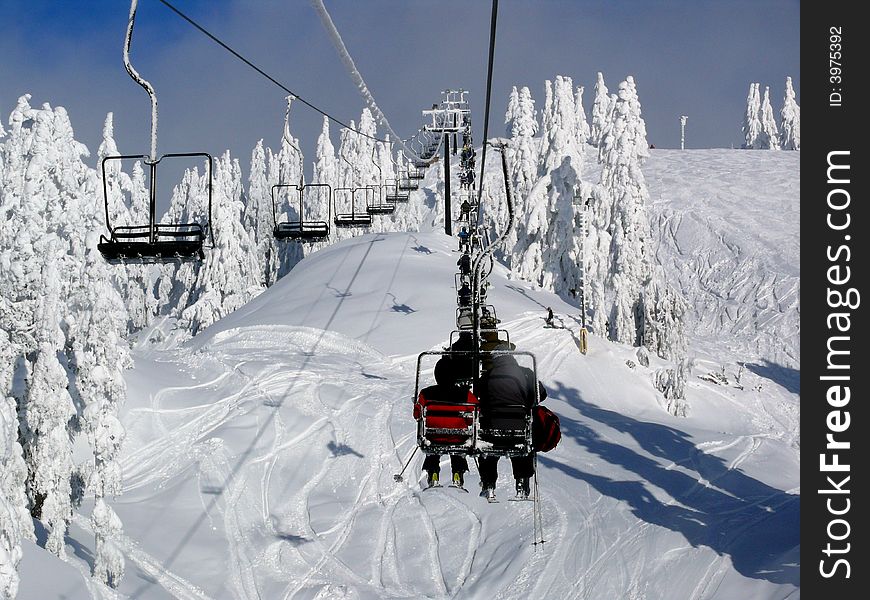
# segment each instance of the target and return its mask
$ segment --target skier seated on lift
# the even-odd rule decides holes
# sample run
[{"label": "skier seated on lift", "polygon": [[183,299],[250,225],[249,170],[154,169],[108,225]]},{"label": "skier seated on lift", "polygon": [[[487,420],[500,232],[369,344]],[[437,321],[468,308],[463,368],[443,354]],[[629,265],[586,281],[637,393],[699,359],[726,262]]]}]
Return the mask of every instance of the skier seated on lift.
[{"label": "skier seated on lift", "polygon": [[[436,364],[434,371],[436,385],[427,387],[421,390],[413,409],[414,418],[419,421],[423,416],[424,407],[455,404],[478,404],[477,399],[467,386],[457,385],[457,366],[449,356],[443,356]],[[466,418],[457,414],[445,413],[427,419],[427,426],[431,427],[464,430],[468,425]],[[439,486],[440,462],[441,454],[427,454],[422,467],[427,475],[427,487]],[[468,471],[466,456],[451,454],[452,485],[464,488],[464,473]],[[462,440],[461,435],[454,438],[447,436],[445,443],[455,443]]]},{"label": "skier seated on lift", "polygon": [[466,198],[461,204],[460,207],[461,219],[466,221],[471,210],[471,205]]},{"label": "skier seated on lift", "polygon": [[[514,357],[509,354],[497,354],[483,361],[484,372],[477,389],[481,413],[481,429],[494,430],[517,430],[527,428],[526,416],[535,404],[535,387],[537,384],[539,400],[543,401],[546,397],[546,391],[540,381],[536,381],[532,370],[519,365]],[[511,457],[512,470],[515,481],[516,496],[521,499],[528,499],[530,492],[530,479],[534,474],[534,452],[528,455]],[[480,458],[479,467],[481,482],[481,496],[490,499],[494,499],[496,482],[498,477],[497,468],[499,455],[487,455]],[[515,345],[500,341],[495,350],[514,350]]]},{"label": "skier seated on lift", "polygon": [[471,274],[471,257],[469,253],[465,252],[460,258],[457,262],[461,274],[466,275]]},{"label": "skier seated on lift", "polygon": [[459,305],[463,307],[471,306],[472,300],[472,290],[470,286],[467,281],[463,281],[462,285],[458,291],[458,295]]},{"label": "skier seated on lift", "polygon": [[458,234],[460,245],[460,250],[463,245],[468,243],[470,235],[466,227],[462,227],[460,232]]},{"label": "skier seated on lift", "polygon": [[547,316],[545,322],[546,326],[550,327],[554,327],[554,315],[551,307],[547,307]]}]

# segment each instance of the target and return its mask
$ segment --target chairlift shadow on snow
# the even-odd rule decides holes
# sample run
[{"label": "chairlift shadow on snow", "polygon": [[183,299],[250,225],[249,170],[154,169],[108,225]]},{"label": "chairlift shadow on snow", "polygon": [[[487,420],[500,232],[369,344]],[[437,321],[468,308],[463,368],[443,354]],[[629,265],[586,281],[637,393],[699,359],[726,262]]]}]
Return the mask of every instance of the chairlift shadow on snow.
[{"label": "chairlift shadow on snow", "polygon": [[333,292],[334,297],[339,298],[346,298],[352,296],[352,292],[348,290],[342,291],[330,285],[327,285],[326,288]]},{"label": "chairlift shadow on snow", "polygon": [[[693,547],[706,546],[721,555],[729,555],[734,568],[745,577],[766,580],[776,584],[800,585],[799,561],[794,559],[800,544],[800,497],[772,487],[735,469],[730,469],[724,460],[697,448],[687,433],[666,425],[638,420],[584,401],[578,391],[555,381],[549,397],[564,400],[584,416],[582,421],[559,415],[563,434],[571,438],[593,455],[637,475],[638,479],[617,480],[584,471],[544,455],[537,457],[542,465],[559,470],[571,477],[588,483],[600,493],[626,503],[637,517],[648,523],[680,533]],[[632,437],[648,455],[605,439],[583,421],[596,421]],[[649,487],[659,488],[677,501],[666,505],[654,496]],[[666,467],[662,462],[679,464],[697,475]]]},{"label": "chairlift shadow on snow", "polygon": [[332,453],[333,457],[337,457],[351,455],[364,459],[364,455],[355,450],[351,447],[343,443],[337,443],[331,440],[326,445],[328,450]]},{"label": "chairlift shadow on snow", "polygon": [[394,294],[388,292],[387,296],[391,297],[393,302],[391,309],[394,312],[401,313],[407,315],[417,312],[417,310],[411,307],[404,303],[399,304],[398,300]]}]

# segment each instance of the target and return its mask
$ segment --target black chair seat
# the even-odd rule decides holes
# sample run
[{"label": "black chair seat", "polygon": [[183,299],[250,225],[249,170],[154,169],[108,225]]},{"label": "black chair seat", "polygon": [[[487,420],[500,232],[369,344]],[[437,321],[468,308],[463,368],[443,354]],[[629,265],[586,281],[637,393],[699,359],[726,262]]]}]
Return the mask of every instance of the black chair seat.
[{"label": "black chair seat", "polygon": [[292,222],[278,223],[273,232],[274,237],[278,239],[305,240],[314,240],[326,238],[329,234],[329,227],[327,223],[323,222],[297,222]]},{"label": "black chair seat", "polygon": [[339,214],[335,216],[334,223],[338,227],[342,227],[346,228],[353,227],[367,227],[372,225],[372,219],[371,215],[365,214]]},{"label": "black chair seat", "polygon": [[378,204],[376,205],[372,205],[367,207],[367,214],[373,215],[392,214],[395,210],[395,204]]},{"label": "black chair seat", "polygon": [[97,248],[108,262],[138,262],[143,263],[166,262],[204,259],[203,246],[203,240],[176,240],[151,242],[145,241],[118,241],[108,240],[103,237]]}]

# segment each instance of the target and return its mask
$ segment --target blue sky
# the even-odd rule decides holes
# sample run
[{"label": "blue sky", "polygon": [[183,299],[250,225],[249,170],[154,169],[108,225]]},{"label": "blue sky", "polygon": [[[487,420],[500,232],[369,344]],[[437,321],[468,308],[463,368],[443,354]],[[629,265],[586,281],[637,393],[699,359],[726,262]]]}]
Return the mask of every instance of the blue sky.
[{"label": "blue sky", "polygon": [[[596,72],[601,70],[611,91],[630,73],[637,81],[650,141],[660,147],[679,146],[679,115],[688,114],[687,143],[688,147],[727,147],[740,144],[740,124],[750,81],[770,86],[775,112],[781,107],[785,76],[792,75],[800,102],[799,2],[795,0],[625,0],[619,1],[501,0],[494,80],[491,131],[500,135],[510,85],[528,85],[540,107],[543,103],[543,82],[559,74],[572,76],[576,85],[585,85],[588,114]],[[115,138],[122,153],[143,153],[148,151],[149,106],[146,94],[124,72],[121,52],[129,5],[125,0],[4,0],[0,5],[0,113],[5,121],[18,96],[29,91],[36,106],[46,102],[67,107],[78,136],[95,154],[106,112],[115,112]],[[487,0],[365,0],[326,0],[326,5],[374,95],[399,135],[408,136],[420,126],[420,110],[436,101],[446,86],[470,89],[477,141],[481,138],[490,5]],[[155,0],[140,0],[132,53],[134,66],[155,85],[160,103],[159,151],[208,151],[216,155],[229,147],[247,172],[251,149],[260,137],[272,148],[279,146],[284,108],[283,92],[234,59]],[[363,104],[307,0],[173,0],[175,4],[301,96],[346,120],[357,119]],[[297,104],[290,123],[310,162],[322,117]]]}]

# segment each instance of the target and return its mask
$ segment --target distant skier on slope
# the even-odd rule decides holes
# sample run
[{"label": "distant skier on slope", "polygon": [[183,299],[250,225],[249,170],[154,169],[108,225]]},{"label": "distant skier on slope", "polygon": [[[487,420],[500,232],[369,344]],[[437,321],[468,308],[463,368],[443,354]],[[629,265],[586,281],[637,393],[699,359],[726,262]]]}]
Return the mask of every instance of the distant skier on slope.
[{"label": "distant skier on slope", "polygon": [[554,315],[551,307],[547,307],[547,316],[545,320],[545,325],[549,327],[555,327],[554,322]]},{"label": "distant skier on slope", "polygon": [[[546,390],[540,382],[535,380],[533,371],[519,365],[514,357],[509,354],[497,354],[483,364],[485,371],[478,386],[482,429],[522,429],[526,427],[525,414],[533,408],[535,401],[535,387],[537,384],[539,400],[543,401],[546,397]],[[534,452],[526,456],[511,457],[512,469],[515,480],[517,498],[528,499],[530,492],[530,479],[534,474]],[[482,487],[481,496],[490,500],[494,499],[497,476],[497,463],[500,456],[483,456],[479,461],[479,467]],[[503,342],[496,347],[499,350],[514,350],[513,344]]]},{"label": "distant skier on slope", "polygon": [[[423,409],[428,406],[443,404],[478,404],[477,399],[467,386],[457,385],[456,366],[450,356],[443,356],[435,365],[434,373],[436,385],[427,387],[421,390],[414,407],[413,414],[416,420],[423,418]],[[427,419],[427,427],[462,430],[467,426],[462,416],[446,414],[441,414]],[[425,459],[422,468],[427,473],[427,487],[439,486],[440,466],[440,454],[428,454]],[[451,454],[452,484],[457,487],[464,488],[464,473],[468,471],[468,465],[465,456]]]}]

